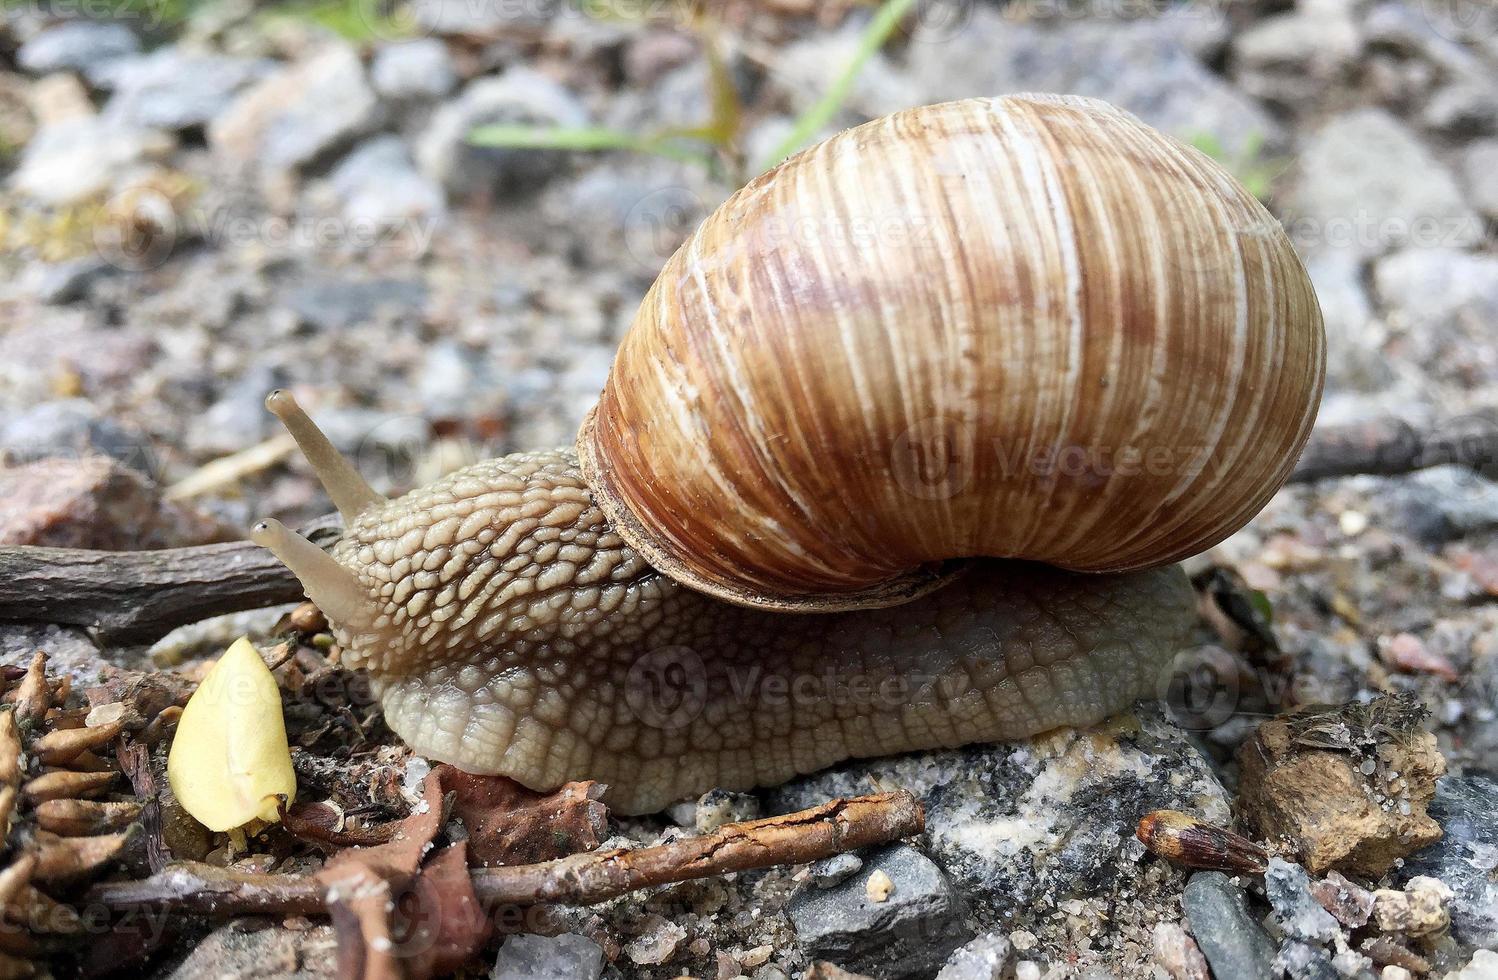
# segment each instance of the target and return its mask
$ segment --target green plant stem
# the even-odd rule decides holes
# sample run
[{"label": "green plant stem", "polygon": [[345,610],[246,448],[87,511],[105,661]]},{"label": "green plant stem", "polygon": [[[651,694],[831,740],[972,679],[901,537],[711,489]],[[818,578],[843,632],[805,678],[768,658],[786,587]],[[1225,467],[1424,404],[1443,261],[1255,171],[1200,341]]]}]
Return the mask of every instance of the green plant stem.
[{"label": "green plant stem", "polygon": [[855,80],[869,58],[879,50],[913,6],[917,0],[886,0],[866,27],[854,55],[834,82],[820,99],[798,117],[792,130],[777,147],[761,169],[768,169],[800,149],[827,124],[842,106]]}]

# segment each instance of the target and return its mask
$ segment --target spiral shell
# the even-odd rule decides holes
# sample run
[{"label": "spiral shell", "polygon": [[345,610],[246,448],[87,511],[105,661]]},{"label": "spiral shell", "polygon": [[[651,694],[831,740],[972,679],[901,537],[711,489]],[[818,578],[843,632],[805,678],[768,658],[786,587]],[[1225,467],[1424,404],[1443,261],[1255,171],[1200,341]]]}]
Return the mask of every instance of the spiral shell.
[{"label": "spiral shell", "polygon": [[745,604],[797,610],[888,604],[931,586],[956,558],[1016,557],[1089,572],[1158,566],[1204,550],[1245,524],[1285,480],[1312,427],[1324,375],[1324,333],[1313,287],[1277,221],[1217,163],[1103,102],[1071,97],[1023,95],[954,102],[900,112],[837,135],[751,182],[711,215],[666,264],[625,337],[601,397],[578,438],[584,473],[611,522],[652,565],[695,589]]}]

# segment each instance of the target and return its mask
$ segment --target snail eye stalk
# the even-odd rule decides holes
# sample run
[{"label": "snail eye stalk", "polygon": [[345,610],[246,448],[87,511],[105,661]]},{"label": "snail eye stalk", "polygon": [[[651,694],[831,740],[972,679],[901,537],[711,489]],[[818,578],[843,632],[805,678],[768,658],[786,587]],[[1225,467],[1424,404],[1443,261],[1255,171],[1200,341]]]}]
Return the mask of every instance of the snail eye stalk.
[{"label": "snail eye stalk", "polygon": [[273,519],[264,519],[257,522],[251,530],[251,540],[269,550],[292,571],[301,583],[308,596],[330,619],[346,629],[358,630],[368,628],[376,612],[373,600],[361,586],[354,572],[341,564],[320,548]]},{"label": "snail eye stalk", "polygon": [[291,435],[347,525],[364,509],[385,502],[385,498],[372,489],[347,458],[340,453],[300,406],[288,390],[278,389],[271,392],[265,400],[266,408],[276,416]]}]

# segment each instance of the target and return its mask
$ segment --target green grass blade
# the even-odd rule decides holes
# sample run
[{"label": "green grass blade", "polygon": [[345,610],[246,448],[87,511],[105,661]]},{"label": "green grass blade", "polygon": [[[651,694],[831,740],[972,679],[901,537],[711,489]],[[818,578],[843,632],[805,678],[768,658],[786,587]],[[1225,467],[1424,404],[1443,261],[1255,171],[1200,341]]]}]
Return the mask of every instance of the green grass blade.
[{"label": "green grass blade", "polygon": [[853,57],[824,95],[797,119],[792,131],[777,147],[761,169],[767,169],[803,147],[819,131],[827,124],[842,106],[857,76],[870,57],[879,50],[913,6],[917,0],[886,0],[866,27]]}]

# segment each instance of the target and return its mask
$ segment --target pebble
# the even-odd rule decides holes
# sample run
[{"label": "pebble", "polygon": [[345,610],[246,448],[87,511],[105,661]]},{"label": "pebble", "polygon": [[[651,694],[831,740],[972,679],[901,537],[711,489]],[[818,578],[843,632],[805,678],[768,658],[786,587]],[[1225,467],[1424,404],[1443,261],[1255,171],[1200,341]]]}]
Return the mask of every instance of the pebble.
[{"label": "pebble", "polygon": [[[358,146],[338,165],[329,178],[330,185],[340,201],[344,216],[352,222],[361,223],[382,231],[397,229],[429,239],[433,223],[445,215],[445,199],[441,188],[416,169],[405,143],[397,136],[386,134],[374,138]],[[378,237],[371,237],[367,243],[372,246],[382,243]]]},{"label": "pebble", "polygon": [[1255,96],[1292,109],[1302,109],[1324,97],[1329,87],[1345,80],[1361,54],[1361,38],[1357,27],[1344,10],[1329,9],[1325,5],[1272,16],[1258,21],[1234,38],[1234,79],[1243,90]]},{"label": "pebble", "polygon": [[1498,976],[1498,953],[1491,949],[1479,949],[1474,954],[1469,963],[1454,973],[1449,975],[1445,980],[1495,980]]},{"label": "pebble", "polygon": [[382,312],[394,315],[417,315],[426,303],[427,290],[420,281],[377,278],[354,279],[331,275],[308,276],[302,284],[287,291],[283,304],[295,313],[301,323],[318,331],[337,331],[371,319]]},{"label": "pebble", "polygon": [[1003,980],[1012,957],[1013,950],[1010,942],[1002,935],[995,933],[985,933],[970,941],[955,951],[948,959],[937,974],[935,980]]},{"label": "pebble", "polygon": [[83,72],[102,63],[134,55],[140,48],[138,37],[123,24],[105,21],[77,20],[62,23],[46,28],[28,40],[16,53],[16,62],[24,70],[37,76],[62,71]]},{"label": "pebble", "polygon": [[[794,896],[786,908],[802,948],[810,959],[825,959],[854,972],[876,972],[883,977],[930,976],[954,950],[973,936],[963,923],[959,900],[937,864],[907,844],[885,846],[866,855],[864,870],[830,889],[805,888]],[[885,894],[884,901],[875,901],[873,894]],[[888,891],[880,881],[881,877],[889,882]]]},{"label": "pebble", "polygon": [[108,86],[114,92],[104,111],[112,118],[131,126],[177,131],[206,126],[229,107],[239,92],[270,73],[274,63],[266,60],[187,51],[175,46],[167,46],[143,56],[114,63],[109,67]]},{"label": "pebble", "polygon": [[638,965],[659,965],[670,961],[686,940],[686,930],[679,924],[658,915],[651,915],[643,922],[644,932],[625,945],[624,950],[630,961]]},{"label": "pebble", "polygon": [[1493,135],[1498,129],[1498,99],[1491,84],[1475,82],[1459,82],[1440,89],[1427,102],[1421,115],[1422,122],[1430,129],[1451,137],[1467,139]]},{"label": "pebble", "polygon": [[1465,245],[1481,240],[1481,221],[1466,204],[1454,178],[1409,129],[1394,116],[1380,109],[1364,108],[1340,115],[1310,134],[1298,158],[1298,172],[1284,202],[1286,228],[1301,252],[1342,251],[1361,258],[1376,256],[1392,248],[1408,246]]},{"label": "pebble", "polygon": [[832,888],[859,871],[863,865],[862,859],[852,852],[845,852],[819,860],[812,864],[809,870],[811,881],[816,887],[824,889]]},{"label": "pebble", "polygon": [[1303,941],[1327,943],[1340,934],[1338,921],[1316,901],[1310,890],[1311,882],[1305,868],[1274,856],[1265,875],[1265,890],[1275,913],[1275,919],[1286,936]]},{"label": "pebble", "polygon": [[[1319,874],[1335,867],[1377,878],[1398,861],[1439,838],[1441,829],[1424,811],[1446,766],[1433,735],[1419,727],[1421,716],[1398,699],[1387,697],[1363,705],[1311,708],[1264,722],[1238,752],[1240,771],[1238,806],[1245,821],[1263,837],[1287,843],[1309,871]],[[1313,728],[1336,735],[1340,742],[1325,736],[1314,748],[1292,733]],[[1362,763],[1380,759],[1371,772],[1363,772]],[[1399,774],[1395,783],[1384,779],[1385,772]]]},{"label": "pebble", "polygon": [[1490,217],[1498,216],[1498,140],[1472,141],[1464,150],[1462,158],[1462,168],[1469,200],[1477,208]]},{"label": "pebble", "polygon": [[698,799],[694,815],[695,828],[699,834],[711,833],[728,823],[755,819],[760,816],[760,802],[757,795],[745,793],[735,793],[720,789],[712,789]]},{"label": "pebble", "polygon": [[139,473],[103,456],[77,460],[49,459],[0,470],[0,544],[107,550],[138,550],[204,543],[224,539],[223,530],[210,520],[187,509],[163,502],[155,485]]},{"label": "pebble", "polygon": [[603,973],[603,950],[589,939],[571,932],[552,937],[523,934],[512,935],[503,942],[490,975],[490,980],[597,980]]},{"label": "pebble", "polygon": [[1196,942],[1209,963],[1217,980],[1250,980],[1271,975],[1276,954],[1273,944],[1249,912],[1243,892],[1224,873],[1204,870],[1192,875],[1183,894],[1182,902]]},{"label": "pebble", "polygon": [[496,77],[480,78],[469,84],[457,97],[439,107],[416,143],[416,158],[423,172],[457,197],[490,193],[509,188],[538,185],[555,175],[567,158],[561,151],[479,147],[468,142],[470,131],[487,124],[522,124],[558,127],[586,126],[590,115],[575,94],[553,80],[529,68],[515,67]]},{"label": "pebble", "polygon": [[1160,965],[1173,980],[1212,980],[1208,964],[1197,943],[1179,924],[1172,922],[1159,922],[1152,931],[1152,945],[1155,962]]},{"label": "pebble", "polygon": [[10,177],[10,186],[15,190],[45,204],[62,207],[75,204],[108,191],[129,168],[148,160],[161,157],[172,149],[174,141],[159,132],[138,128],[106,115],[90,115],[64,119],[42,126],[25,146],[18,165]]},{"label": "pebble", "polygon": [[215,152],[241,166],[250,167],[271,178],[282,178],[344,147],[374,127],[381,114],[381,106],[368,83],[358,53],[347,44],[336,43],[274,73],[248,89],[208,126],[209,143]]},{"label": "pebble", "polygon": [[1096,19],[1057,17],[1048,22],[1020,20],[985,4],[964,7],[961,29],[955,30],[940,18],[929,19],[914,34],[908,71],[913,102],[934,102],[986,93],[1034,91],[1064,92],[1105,99],[1139,116],[1147,123],[1188,141],[1209,135],[1230,153],[1244,152],[1254,143],[1276,144],[1282,137],[1281,127],[1260,104],[1201,63],[1193,53],[1197,29],[1223,19],[1219,8],[1178,8],[1174,14]]},{"label": "pebble", "polygon": [[1410,859],[1406,869],[1413,874],[1431,876],[1452,887],[1453,895],[1448,905],[1454,934],[1461,942],[1480,947],[1498,947],[1498,818],[1498,783],[1486,776],[1450,776],[1440,782],[1429,810],[1443,828],[1444,837]]},{"label": "pebble", "polygon": [[1445,327],[1464,309],[1486,318],[1498,313],[1498,258],[1446,248],[1410,248],[1389,256],[1376,264],[1372,279],[1376,294],[1382,302],[1397,310],[1411,322]]},{"label": "pebble", "polygon": [[93,404],[83,399],[65,399],[40,403],[18,412],[0,418],[0,455],[11,465],[57,456],[75,457],[103,455],[148,476],[157,471],[155,453],[150,442],[143,434],[129,430],[101,414]]},{"label": "pebble", "polygon": [[1379,889],[1374,892],[1373,922],[1381,932],[1398,933],[1414,937],[1426,936],[1445,927],[1451,921],[1445,905],[1453,896],[1453,890],[1438,879],[1427,876],[1416,876],[1409,881],[1403,890]]},{"label": "pebble", "polygon": [[1313,882],[1310,887],[1311,894],[1338,922],[1349,928],[1359,928],[1367,923],[1372,914],[1373,894],[1349,880],[1339,872],[1332,871],[1322,880]]},{"label": "pebble", "polygon": [[1304,941],[1288,939],[1282,945],[1274,961],[1276,968],[1295,980],[1342,980],[1342,976],[1325,950]]},{"label": "pebble", "polygon": [[457,73],[446,45],[434,38],[422,38],[384,46],[377,50],[370,68],[370,78],[375,91],[386,98],[399,101],[429,101],[439,99],[448,94],[457,83]]}]

